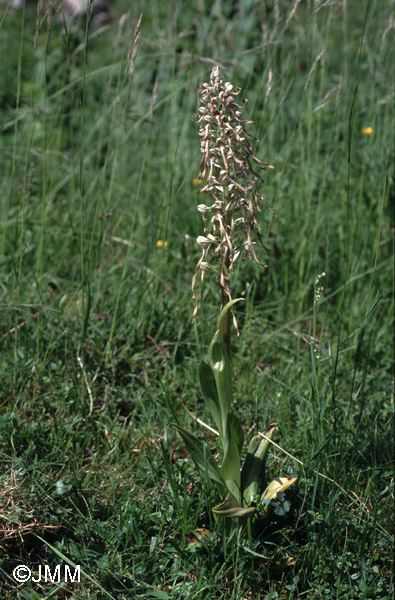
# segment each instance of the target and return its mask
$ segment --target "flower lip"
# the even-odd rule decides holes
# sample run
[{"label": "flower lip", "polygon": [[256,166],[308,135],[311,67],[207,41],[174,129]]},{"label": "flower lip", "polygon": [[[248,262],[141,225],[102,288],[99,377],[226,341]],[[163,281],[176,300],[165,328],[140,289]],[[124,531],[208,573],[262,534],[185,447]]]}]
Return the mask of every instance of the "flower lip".
[{"label": "flower lip", "polygon": [[210,270],[211,269],[211,265],[209,263],[205,262],[201,262],[199,266],[200,270],[204,272],[206,272]]}]

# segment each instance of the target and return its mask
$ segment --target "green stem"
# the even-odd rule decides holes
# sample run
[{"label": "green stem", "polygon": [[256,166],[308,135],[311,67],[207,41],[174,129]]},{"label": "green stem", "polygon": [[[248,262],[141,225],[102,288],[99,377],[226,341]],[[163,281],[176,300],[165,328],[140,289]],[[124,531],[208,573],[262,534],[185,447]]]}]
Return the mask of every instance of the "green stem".
[{"label": "green stem", "polygon": [[[228,311],[221,327],[221,335],[229,360],[231,356],[231,311]],[[221,280],[230,287],[230,263],[229,248],[226,249],[222,248]],[[224,288],[221,289],[222,305],[222,310],[230,300],[230,299]],[[230,226],[231,216],[227,213],[225,213],[224,226],[230,236]],[[224,205],[227,206],[229,201],[229,191],[224,189]]]},{"label": "green stem", "polygon": [[[221,328],[221,335],[228,357],[230,358],[231,325],[230,317],[231,312],[229,309],[222,323]],[[229,299],[224,289],[221,290],[222,296],[222,310],[229,301]]]}]

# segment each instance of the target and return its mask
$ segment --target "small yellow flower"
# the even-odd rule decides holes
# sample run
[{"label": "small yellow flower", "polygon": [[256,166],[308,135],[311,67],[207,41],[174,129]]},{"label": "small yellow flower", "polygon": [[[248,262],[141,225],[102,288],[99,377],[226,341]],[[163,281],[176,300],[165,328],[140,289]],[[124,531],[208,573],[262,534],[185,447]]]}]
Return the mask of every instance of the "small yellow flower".
[{"label": "small yellow flower", "polygon": [[192,181],[192,185],[197,186],[201,184],[202,182],[203,181],[199,178],[194,178]]},{"label": "small yellow flower", "polygon": [[373,132],[372,126],[371,128],[370,126],[362,129],[362,134],[367,135],[371,135]]},{"label": "small yellow flower", "polygon": [[157,245],[158,249],[160,247],[167,247],[168,243],[168,241],[158,240],[156,245]]}]

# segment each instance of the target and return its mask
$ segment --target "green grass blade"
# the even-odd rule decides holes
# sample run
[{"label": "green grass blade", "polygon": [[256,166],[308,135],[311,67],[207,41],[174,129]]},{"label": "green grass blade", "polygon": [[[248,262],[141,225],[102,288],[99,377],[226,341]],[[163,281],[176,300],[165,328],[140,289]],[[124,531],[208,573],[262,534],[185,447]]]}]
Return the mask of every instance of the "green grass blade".
[{"label": "green grass blade", "polygon": [[[60,558],[66,563],[74,568],[78,565],[71,560],[63,553],[51,544],[38,535],[39,534],[34,533],[34,536],[47,546],[49,548]],[[93,584],[105,595],[112,600],[117,600],[92,577],[84,570],[80,566],[80,573],[89,581]]]}]

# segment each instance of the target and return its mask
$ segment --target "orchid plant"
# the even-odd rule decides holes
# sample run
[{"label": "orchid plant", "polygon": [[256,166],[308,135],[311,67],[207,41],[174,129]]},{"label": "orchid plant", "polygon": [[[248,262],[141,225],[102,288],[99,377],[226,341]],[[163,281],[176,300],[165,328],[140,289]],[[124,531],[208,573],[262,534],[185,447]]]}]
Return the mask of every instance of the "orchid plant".
[{"label": "orchid plant", "polygon": [[[212,204],[199,204],[197,208],[204,220],[204,234],[196,239],[202,251],[192,281],[193,295],[196,301],[193,319],[197,317],[205,279],[207,273],[219,273],[222,307],[218,322],[218,328],[209,346],[207,359],[200,362],[199,375],[203,396],[217,428],[223,455],[222,464],[218,465],[204,443],[179,425],[175,425],[197,467],[214,482],[223,501],[212,510],[217,516],[245,520],[256,514],[258,506],[263,514],[268,514],[271,500],[295,482],[295,478],[279,477],[268,483],[265,479],[265,460],[277,424],[270,425],[265,432],[257,434],[250,440],[243,466],[241,460],[244,436],[240,422],[232,409],[231,347],[231,317],[238,336],[239,330],[233,306],[243,298],[233,299],[231,291],[231,276],[238,257],[252,258],[261,265],[256,252],[257,243],[262,244],[261,230],[256,214],[261,210],[263,198],[258,191],[258,182],[263,180],[260,172],[273,167],[264,163],[254,155],[250,139],[257,141],[245,128],[253,122],[242,119],[241,107],[237,100],[241,90],[222,78],[218,67],[213,67],[209,83],[203,83],[200,93],[202,105],[194,119],[200,126],[199,132],[202,156],[199,178],[204,184],[198,192],[209,194]],[[196,298],[196,290],[199,273],[201,283],[200,292]]]}]

